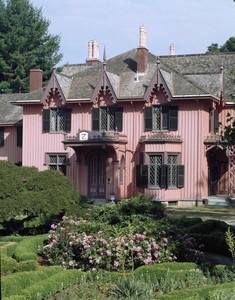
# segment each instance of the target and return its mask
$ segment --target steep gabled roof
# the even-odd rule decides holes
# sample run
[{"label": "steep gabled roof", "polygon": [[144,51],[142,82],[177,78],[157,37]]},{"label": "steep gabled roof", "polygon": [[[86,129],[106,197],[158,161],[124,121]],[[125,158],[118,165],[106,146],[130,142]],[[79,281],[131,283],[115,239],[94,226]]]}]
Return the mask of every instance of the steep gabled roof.
[{"label": "steep gabled roof", "polygon": [[22,107],[17,106],[13,106],[9,103],[12,101],[17,100],[21,98],[22,99],[24,98],[24,94],[0,94],[0,125],[12,125],[23,122],[22,121],[22,115],[23,111]]},{"label": "steep gabled roof", "polygon": [[[143,76],[137,76],[137,49],[133,49],[107,60],[107,66],[104,74],[103,64],[100,62],[90,64],[68,65],[64,66],[62,72],[58,74],[54,71],[47,87],[33,92],[19,95],[18,100],[35,103],[41,99],[45,100],[49,93],[57,90],[61,96],[62,102],[77,101],[86,101],[90,102],[98,94],[104,77],[112,94],[117,97],[115,101],[134,99],[145,99],[147,100],[156,83],[156,77],[160,77],[168,96],[173,99],[177,99],[191,97],[211,97],[219,102],[223,86],[222,81],[224,76],[225,99],[231,102],[230,95],[234,89],[234,84],[229,75],[231,71],[235,73],[235,53],[224,53],[208,54],[186,55],[164,56],[159,56],[160,64],[160,69],[157,68],[157,57],[148,52],[148,63],[147,68]],[[223,65],[223,75],[221,72],[221,65]]]}]

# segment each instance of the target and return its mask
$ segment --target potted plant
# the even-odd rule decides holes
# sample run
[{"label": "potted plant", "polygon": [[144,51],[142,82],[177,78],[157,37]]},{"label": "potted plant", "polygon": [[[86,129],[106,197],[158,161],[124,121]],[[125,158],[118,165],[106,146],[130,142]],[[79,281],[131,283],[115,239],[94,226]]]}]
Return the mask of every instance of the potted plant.
[{"label": "potted plant", "polygon": [[110,194],[110,200],[112,204],[115,204],[115,201],[114,203],[115,199],[115,194],[116,193],[112,192]]},{"label": "potted plant", "polygon": [[228,198],[230,202],[232,205],[233,206],[235,206],[235,195],[230,194]]},{"label": "potted plant", "polygon": [[206,197],[205,196],[202,200],[203,205],[208,205],[209,199]]}]

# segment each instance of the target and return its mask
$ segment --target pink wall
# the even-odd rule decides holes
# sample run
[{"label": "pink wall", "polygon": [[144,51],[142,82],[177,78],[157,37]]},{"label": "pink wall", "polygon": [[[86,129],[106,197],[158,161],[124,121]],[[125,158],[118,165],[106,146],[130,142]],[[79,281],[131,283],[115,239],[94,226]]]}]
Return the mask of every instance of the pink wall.
[{"label": "pink wall", "polygon": [[2,147],[0,147],[0,160],[7,160],[11,161],[15,163],[22,161],[22,147],[18,147],[17,144],[17,127],[13,126],[6,126],[4,130],[4,146]]},{"label": "pink wall", "polygon": [[[107,186],[107,197],[109,192],[114,188],[118,181],[119,163],[122,155],[124,155],[125,161],[124,180],[125,184],[118,186],[118,193],[119,197],[129,197],[140,192],[150,193],[157,199],[165,200],[178,199],[200,199],[208,194],[208,168],[204,140],[209,134],[209,109],[212,103],[207,100],[197,100],[176,101],[173,103],[179,107],[178,122],[178,131],[174,132],[169,132],[168,134],[181,137],[182,143],[178,144],[167,143],[165,144],[151,144],[139,145],[140,136],[148,136],[154,134],[154,132],[144,132],[144,106],[148,105],[167,102],[164,94],[159,94],[158,97],[154,96],[148,104],[143,101],[135,102],[119,102],[117,105],[123,107],[123,134],[127,136],[127,145],[120,147],[116,147],[117,161],[115,166],[111,161],[106,171],[111,179],[110,186]],[[71,148],[64,149],[62,142],[64,139],[64,135],[60,133],[42,133],[42,105],[25,105],[23,121],[24,125],[23,130],[24,142],[23,165],[31,166],[35,166],[40,170],[44,170],[48,168],[45,164],[45,152],[67,153],[70,160],[70,165],[67,169],[67,175],[73,178],[75,185],[83,194],[87,194],[87,189],[88,167],[82,163],[76,163],[76,156],[74,152]],[[185,183],[184,188],[163,190],[157,189],[142,189],[136,187],[135,171],[135,166],[138,161],[139,146],[143,148],[145,152],[176,152],[181,153],[181,162],[185,167]],[[97,105],[81,103],[83,104],[74,103],[67,106],[72,108],[71,131],[70,136],[76,135],[79,129],[91,130],[92,122],[92,107]],[[87,152],[87,147],[82,153],[82,162]],[[60,104],[58,99],[51,103],[52,106]],[[99,104],[104,104],[104,99],[101,98]]]}]

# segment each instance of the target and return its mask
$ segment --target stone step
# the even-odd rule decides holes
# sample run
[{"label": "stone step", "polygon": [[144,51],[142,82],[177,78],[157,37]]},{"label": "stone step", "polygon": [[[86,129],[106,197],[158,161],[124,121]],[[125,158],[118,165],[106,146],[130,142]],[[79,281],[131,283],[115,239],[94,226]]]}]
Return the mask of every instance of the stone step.
[{"label": "stone step", "polygon": [[208,197],[208,206],[215,206],[226,207],[230,207],[231,205],[228,199],[227,198],[226,194],[225,196],[212,196]]}]

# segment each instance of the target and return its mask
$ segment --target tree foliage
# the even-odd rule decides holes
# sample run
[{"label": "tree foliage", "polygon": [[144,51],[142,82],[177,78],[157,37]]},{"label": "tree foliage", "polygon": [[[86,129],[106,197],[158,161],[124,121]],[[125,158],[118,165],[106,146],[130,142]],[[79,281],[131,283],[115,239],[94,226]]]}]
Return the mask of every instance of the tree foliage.
[{"label": "tree foliage", "polygon": [[62,55],[58,53],[59,49],[60,37],[59,35],[52,35],[48,32],[48,28],[51,23],[43,17],[41,9],[33,7],[29,0],[0,0],[0,93],[24,92],[29,90],[29,79],[30,69],[42,69],[43,71],[44,81],[49,78],[54,63],[58,63],[61,59]]},{"label": "tree foliage", "polygon": [[234,52],[235,50],[235,37],[230,37],[225,43],[224,45],[220,46],[219,47],[218,43],[213,43],[209,46],[208,47],[207,53],[211,53],[226,52]]},{"label": "tree foliage", "polygon": [[75,188],[71,179],[63,175],[61,172],[57,171],[48,170],[40,172],[34,167],[17,167],[12,162],[6,161],[0,161],[0,222],[4,222],[5,225],[12,224],[17,216],[23,216],[28,220],[41,214],[51,214],[58,215],[66,213],[69,215],[73,215],[80,210],[81,199],[80,194]]}]

